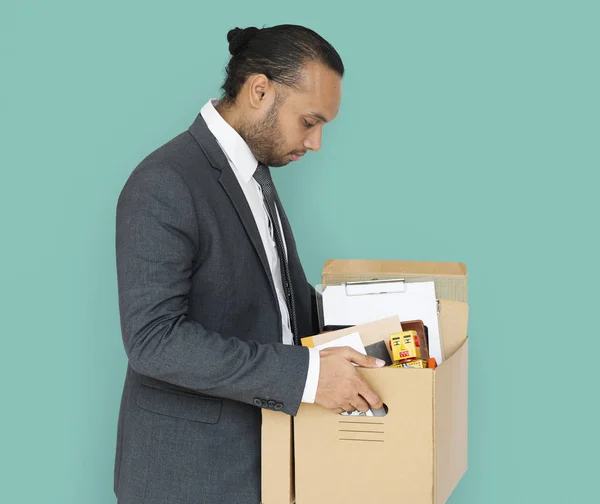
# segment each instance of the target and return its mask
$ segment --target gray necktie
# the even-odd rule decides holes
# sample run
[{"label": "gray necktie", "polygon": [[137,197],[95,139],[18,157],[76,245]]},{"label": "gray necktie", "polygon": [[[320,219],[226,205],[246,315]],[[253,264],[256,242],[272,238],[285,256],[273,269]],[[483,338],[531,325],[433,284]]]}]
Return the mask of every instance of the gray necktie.
[{"label": "gray necktie", "polygon": [[276,190],[268,166],[263,164],[259,164],[255,172],[254,177],[261,187],[264,199],[273,228],[276,246],[281,267],[282,277],[286,301],[290,317],[290,323],[293,336],[294,344],[298,346],[299,342],[293,293],[291,279],[288,264],[285,253],[282,230],[280,228],[276,210]]}]

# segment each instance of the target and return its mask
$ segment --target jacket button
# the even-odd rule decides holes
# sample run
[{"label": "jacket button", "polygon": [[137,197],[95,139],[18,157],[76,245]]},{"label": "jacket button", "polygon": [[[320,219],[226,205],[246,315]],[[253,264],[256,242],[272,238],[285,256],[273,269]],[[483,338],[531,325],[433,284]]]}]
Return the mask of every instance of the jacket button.
[{"label": "jacket button", "polygon": [[275,406],[275,410],[278,411],[282,409],[283,405],[283,403],[277,403]]},{"label": "jacket button", "polygon": [[266,400],[262,400],[261,405],[263,408],[267,408],[268,406],[268,404]]},{"label": "jacket button", "polygon": [[254,401],[253,401],[256,406],[261,407],[262,404],[260,399],[259,398],[255,398]]},{"label": "jacket button", "polygon": [[276,404],[274,400],[269,400],[268,402],[268,406],[271,410],[272,409],[274,408]]}]

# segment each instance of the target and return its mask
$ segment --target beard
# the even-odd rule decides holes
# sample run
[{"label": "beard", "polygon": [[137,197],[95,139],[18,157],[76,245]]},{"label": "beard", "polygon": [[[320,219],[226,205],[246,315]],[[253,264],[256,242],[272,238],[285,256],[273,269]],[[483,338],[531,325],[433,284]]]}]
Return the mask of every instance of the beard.
[{"label": "beard", "polygon": [[245,140],[253,154],[259,162],[272,167],[279,167],[287,165],[289,161],[285,160],[284,147],[284,139],[278,125],[279,110],[280,102],[276,100],[268,112],[264,120],[259,123],[253,124],[245,124],[240,127],[239,132],[240,136]]}]

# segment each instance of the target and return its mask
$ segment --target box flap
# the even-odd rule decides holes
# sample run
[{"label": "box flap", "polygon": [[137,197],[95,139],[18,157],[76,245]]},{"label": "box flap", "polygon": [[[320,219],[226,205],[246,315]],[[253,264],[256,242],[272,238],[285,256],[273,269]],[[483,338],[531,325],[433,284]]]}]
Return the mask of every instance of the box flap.
[{"label": "box flap", "polygon": [[468,290],[466,264],[458,262],[424,262],[412,261],[348,260],[337,259],[326,261],[322,271],[322,281],[323,287],[330,285],[340,285],[346,282],[358,282],[402,278],[407,282],[435,281],[436,298],[467,302]]},{"label": "box flap", "polygon": [[462,302],[449,300],[440,300],[438,317],[441,336],[442,350],[444,361],[453,355],[463,344],[467,337],[468,313],[468,305]]}]

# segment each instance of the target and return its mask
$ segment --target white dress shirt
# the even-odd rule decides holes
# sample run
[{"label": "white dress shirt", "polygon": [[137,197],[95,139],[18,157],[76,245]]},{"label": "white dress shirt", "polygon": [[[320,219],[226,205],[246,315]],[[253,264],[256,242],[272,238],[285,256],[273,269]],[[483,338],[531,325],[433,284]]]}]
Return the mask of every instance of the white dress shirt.
[{"label": "white dress shirt", "polygon": [[[283,344],[293,344],[293,336],[290,325],[290,317],[285,298],[282,280],[281,267],[273,234],[273,230],[264,200],[261,187],[253,177],[258,165],[257,160],[244,140],[223,118],[216,109],[217,100],[211,98],[201,110],[201,114],[211,132],[215,137],[226,157],[248,202],[257,226],[266,254],[274,283],[282,319]],[[309,348],[309,367],[303,395],[301,402],[314,403],[317,389],[320,369],[319,351],[313,348]],[[285,253],[287,257],[287,246],[283,237]],[[278,212],[279,228],[283,230]]]}]

